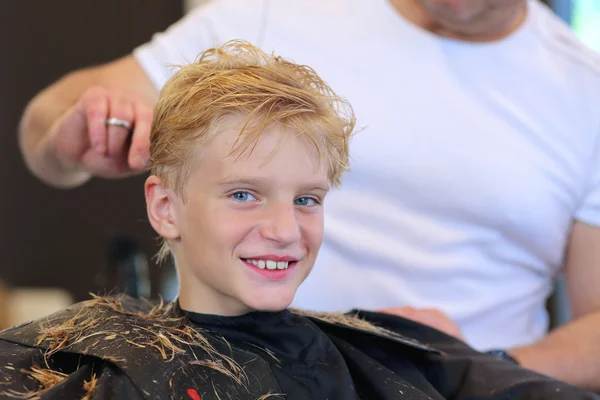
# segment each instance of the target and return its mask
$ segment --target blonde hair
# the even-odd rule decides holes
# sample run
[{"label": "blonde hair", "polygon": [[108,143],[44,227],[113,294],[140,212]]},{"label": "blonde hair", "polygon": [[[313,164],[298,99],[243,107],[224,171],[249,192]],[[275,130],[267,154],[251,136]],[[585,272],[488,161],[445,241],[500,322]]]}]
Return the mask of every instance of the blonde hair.
[{"label": "blonde hair", "polygon": [[[217,130],[214,125],[221,119],[230,115],[243,116],[247,119],[231,151],[241,153],[255,146],[264,130],[275,123],[294,129],[296,134],[312,143],[320,160],[328,164],[328,179],[333,186],[339,186],[343,172],[348,169],[348,147],[355,125],[355,116],[349,103],[335,94],[313,69],[264,52],[247,42],[235,40],[203,52],[194,63],[182,67],[170,78],[161,91],[154,111],[150,139],[150,161],[151,173],[157,176],[183,199],[186,182],[199,145],[207,143]],[[159,261],[170,253],[168,241],[164,241],[158,255]]]}]

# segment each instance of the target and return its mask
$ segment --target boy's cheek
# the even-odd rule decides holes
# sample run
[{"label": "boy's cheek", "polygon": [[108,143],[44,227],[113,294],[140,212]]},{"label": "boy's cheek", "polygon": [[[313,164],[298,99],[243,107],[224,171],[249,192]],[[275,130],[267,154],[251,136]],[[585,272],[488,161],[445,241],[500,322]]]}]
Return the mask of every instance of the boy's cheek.
[{"label": "boy's cheek", "polygon": [[318,215],[310,216],[312,218],[306,218],[301,225],[301,230],[303,234],[304,239],[312,245],[320,246],[323,239],[324,233],[324,223],[322,214]]}]

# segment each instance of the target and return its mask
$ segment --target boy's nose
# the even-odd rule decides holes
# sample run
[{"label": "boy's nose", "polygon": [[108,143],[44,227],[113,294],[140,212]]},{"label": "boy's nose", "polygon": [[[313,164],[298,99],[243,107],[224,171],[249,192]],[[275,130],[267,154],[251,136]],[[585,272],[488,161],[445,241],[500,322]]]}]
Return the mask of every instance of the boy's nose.
[{"label": "boy's nose", "polygon": [[269,212],[268,222],[263,225],[261,235],[266,239],[278,242],[283,245],[291,244],[297,242],[300,238],[300,228],[297,219],[295,207],[288,205],[273,207]]}]

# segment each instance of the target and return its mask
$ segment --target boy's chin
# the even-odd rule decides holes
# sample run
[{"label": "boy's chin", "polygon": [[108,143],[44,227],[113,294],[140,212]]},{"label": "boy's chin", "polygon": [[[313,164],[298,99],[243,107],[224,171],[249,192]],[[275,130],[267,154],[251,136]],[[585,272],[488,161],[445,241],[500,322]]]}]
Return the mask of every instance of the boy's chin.
[{"label": "boy's chin", "polygon": [[276,312],[284,310],[289,307],[293,300],[295,295],[295,291],[288,293],[277,293],[277,295],[269,296],[262,295],[251,298],[246,298],[244,302],[249,309],[256,311],[272,312]]}]

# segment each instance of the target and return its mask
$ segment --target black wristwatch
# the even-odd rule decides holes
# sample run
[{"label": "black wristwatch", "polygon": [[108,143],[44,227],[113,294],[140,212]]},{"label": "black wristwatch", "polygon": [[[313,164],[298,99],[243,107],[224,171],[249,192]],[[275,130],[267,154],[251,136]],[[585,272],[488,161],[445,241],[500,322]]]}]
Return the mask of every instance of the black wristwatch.
[{"label": "black wristwatch", "polygon": [[494,358],[507,361],[512,363],[519,366],[519,362],[512,356],[507,352],[505,350],[499,349],[494,349],[486,352],[486,353]]}]

